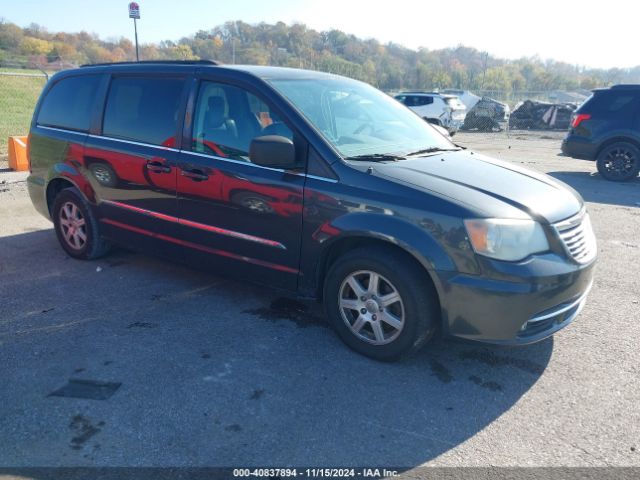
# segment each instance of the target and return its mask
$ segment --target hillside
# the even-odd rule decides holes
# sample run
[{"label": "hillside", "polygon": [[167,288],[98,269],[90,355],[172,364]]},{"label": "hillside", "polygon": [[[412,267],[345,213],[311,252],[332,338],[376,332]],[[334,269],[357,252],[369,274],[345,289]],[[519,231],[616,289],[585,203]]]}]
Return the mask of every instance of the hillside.
[{"label": "hillside", "polygon": [[[250,25],[240,20],[197,32],[193,36],[141,46],[141,59],[214,59],[227,63],[238,63],[291,66],[328,71],[364,80],[385,90],[396,90],[408,88],[425,89],[450,87],[477,90],[571,90],[579,88],[587,89],[617,83],[640,82],[640,66],[630,69],[593,69],[537,58],[524,58],[516,60],[505,60],[466,46],[435,50],[424,49],[412,50],[393,43],[383,44],[374,39],[361,39],[338,30],[317,31],[300,24],[287,25],[283,23]],[[33,24],[26,28],[0,20],[0,65],[21,65],[32,67],[51,64],[55,67],[92,63],[131,60],[135,58],[134,44],[127,39],[104,40],[91,33],[48,32],[44,27]]]}]

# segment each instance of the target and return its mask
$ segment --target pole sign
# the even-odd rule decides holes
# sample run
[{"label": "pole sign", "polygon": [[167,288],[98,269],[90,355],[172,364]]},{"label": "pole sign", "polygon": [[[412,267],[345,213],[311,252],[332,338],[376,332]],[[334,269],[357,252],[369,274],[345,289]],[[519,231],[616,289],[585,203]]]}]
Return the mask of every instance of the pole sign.
[{"label": "pole sign", "polygon": [[129,4],[129,18],[136,19],[140,19],[140,8],[137,2],[132,2],[130,3]]}]

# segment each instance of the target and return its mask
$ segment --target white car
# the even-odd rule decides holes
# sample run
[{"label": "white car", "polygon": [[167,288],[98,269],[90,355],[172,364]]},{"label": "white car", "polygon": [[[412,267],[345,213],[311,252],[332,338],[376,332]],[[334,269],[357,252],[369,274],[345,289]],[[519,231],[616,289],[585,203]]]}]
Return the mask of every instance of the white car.
[{"label": "white car", "polygon": [[402,92],[394,97],[399,101],[429,122],[444,127],[452,136],[456,133],[463,123],[466,115],[466,107],[456,96],[431,92]]}]

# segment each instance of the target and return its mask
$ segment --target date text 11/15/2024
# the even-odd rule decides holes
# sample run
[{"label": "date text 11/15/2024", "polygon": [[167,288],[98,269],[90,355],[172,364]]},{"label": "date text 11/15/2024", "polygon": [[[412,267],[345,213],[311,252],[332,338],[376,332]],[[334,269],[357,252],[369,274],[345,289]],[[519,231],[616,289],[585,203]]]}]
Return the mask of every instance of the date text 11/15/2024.
[{"label": "date text 11/15/2024", "polygon": [[302,469],[294,468],[239,468],[233,470],[233,476],[238,478],[259,477],[271,478],[276,477],[284,478],[289,477],[294,478],[298,477],[309,478],[355,478],[359,477],[366,478],[383,478],[394,477],[398,475],[398,471],[384,468],[306,468]]}]

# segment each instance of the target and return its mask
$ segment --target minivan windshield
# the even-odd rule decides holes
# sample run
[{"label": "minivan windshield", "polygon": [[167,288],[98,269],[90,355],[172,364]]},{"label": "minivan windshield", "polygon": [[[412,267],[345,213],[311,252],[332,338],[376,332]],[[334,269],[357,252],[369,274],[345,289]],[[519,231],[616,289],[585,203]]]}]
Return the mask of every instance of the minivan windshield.
[{"label": "minivan windshield", "polygon": [[327,77],[304,79],[273,79],[269,82],[300,111],[345,159],[359,159],[375,161],[400,160],[408,155],[458,149],[453,144],[422,119],[395,99],[364,83],[341,77]]}]

